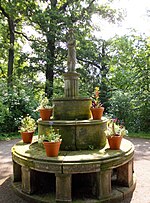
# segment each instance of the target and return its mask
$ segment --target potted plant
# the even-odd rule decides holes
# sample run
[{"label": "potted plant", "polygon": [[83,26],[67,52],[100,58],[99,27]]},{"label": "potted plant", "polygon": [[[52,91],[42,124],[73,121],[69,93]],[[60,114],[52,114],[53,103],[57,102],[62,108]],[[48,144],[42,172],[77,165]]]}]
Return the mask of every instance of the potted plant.
[{"label": "potted plant", "polygon": [[57,157],[59,152],[61,142],[62,142],[61,136],[59,132],[59,129],[55,130],[52,126],[52,122],[51,125],[49,129],[44,135],[40,135],[40,139],[39,137],[40,141],[38,142],[43,142],[45,150],[46,150],[46,155],[49,157]]},{"label": "potted plant", "polygon": [[43,120],[50,120],[50,118],[52,115],[53,109],[53,105],[52,107],[51,103],[47,97],[45,97],[41,100],[40,105],[37,110],[40,112],[40,116],[42,119]]},{"label": "potted plant", "polygon": [[107,127],[106,134],[110,148],[111,149],[120,149],[120,147],[122,139],[123,136],[127,135],[128,131],[126,130],[124,125],[116,118],[117,119],[112,119],[108,122]]},{"label": "potted plant", "polygon": [[94,120],[100,120],[102,116],[104,111],[104,107],[102,107],[102,105],[99,99],[100,96],[98,95],[100,94],[99,87],[95,87],[95,88],[92,98],[92,105],[90,109]]},{"label": "potted plant", "polygon": [[31,143],[32,141],[33,135],[35,131],[36,127],[36,123],[34,119],[32,118],[30,118],[32,117],[28,115],[22,119],[21,122],[21,126],[19,128],[19,132],[21,133],[22,139],[24,143]]}]

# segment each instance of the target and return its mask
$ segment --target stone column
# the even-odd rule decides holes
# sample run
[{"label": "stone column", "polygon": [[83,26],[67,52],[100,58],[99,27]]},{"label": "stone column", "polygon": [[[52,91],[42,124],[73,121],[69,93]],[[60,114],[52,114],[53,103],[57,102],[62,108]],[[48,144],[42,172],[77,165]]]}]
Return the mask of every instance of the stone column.
[{"label": "stone column", "polygon": [[105,196],[109,196],[111,193],[111,172],[113,171],[109,170],[105,170],[107,171],[101,171],[97,173],[97,198],[100,199],[104,198]]},{"label": "stone column", "polygon": [[79,74],[75,72],[68,72],[64,74],[65,87],[64,88],[65,98],[73,98],[78,96],[78,90],[79,92],[78,88],[79,90],[78,84],[78,80]]},{"label": "stone column", "polygon": [[131,187],[133,183],[133,158],[132,160],[125,164],[117,168],[117,181],[119,185],[124,186]]},{"label": "stone column", "polygon": [[13,178],[12,176],[13,182],[15,182],[21,181],[21,166],[14,161],[13,162]]},{"label": "stone column", "polygon": [[55,174],[56,178],[56,202],[72,202],[72,193],[71,195],[72,187],[72,175],[70,174]]},{"label": "stone column", "polygon": [[23,165],[21,169],[22,173],[22,191],[28,194],[32,194],[35,190],[36,185],[35,180],[35,171],[32,170],[28,167],[24,166]]}]

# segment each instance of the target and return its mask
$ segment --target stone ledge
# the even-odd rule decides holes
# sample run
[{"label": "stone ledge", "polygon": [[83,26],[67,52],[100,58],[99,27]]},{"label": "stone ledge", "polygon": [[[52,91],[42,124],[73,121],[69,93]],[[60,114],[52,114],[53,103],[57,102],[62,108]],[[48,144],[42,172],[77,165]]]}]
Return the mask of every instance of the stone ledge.
[{"label": "stone ledge", "polygon": [[57,157],[47,157],[44,148],[39,146],[40,145],[36,142],[32,143],[31,145],[29,144],[23,144],[22,141],[21,141],[15,145],[12,149],[12,156],[14,161],[20,165],[25,166],[23,165],[28,166],[33,169],[40,171],[46,171],[53,172],[57,171],[59,173],[67,173],[68,170],[71,174],[71,170],[72,171],[77,173],[81,171],[88,172],[94,172],[107,169],[112,169],[126,163],[127,162],[133,158],[134,152],[134,147],[131,143],[131,142],[124,139],[123,140],[121,150],[110,150],[108,145],[106,145],[104,149],[98,150],[91,150],[69,151],[60,151],[59,156]]}]

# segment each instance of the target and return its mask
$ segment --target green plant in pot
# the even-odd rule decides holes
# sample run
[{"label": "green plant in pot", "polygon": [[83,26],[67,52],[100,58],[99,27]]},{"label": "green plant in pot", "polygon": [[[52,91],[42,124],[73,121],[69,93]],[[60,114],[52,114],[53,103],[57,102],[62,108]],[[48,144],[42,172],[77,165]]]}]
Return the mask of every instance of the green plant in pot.
[{"label": "green plant in pot", "polygon": [[94,120],[100,120],[103,115],[104,110],[104,106],[103,108],[100,100],[100,94],[99,87],[95,87],[92,97],[92,105],[90,109]]},{"label": "green plant in pot", "polygon": [[43,99],[42,97],[39,107],[37,109],[40,113],[40,118],[41,116],[42,120],[50,120],[50,118],[52,115],[54,106],[52,106],[52,102],[46,97],[44,97]]},{"label": "green plant in pot", "polygon": [[112,119],[108,121],[107,127],[106,134],[110,148],[111,149],[120,149],[121,142],[123,137],[124,136],[128,134],[128,132],[125,128],[125,127],[121,121],[116,118],[117,119]]},{"label": "green plant in pot", "polygon": [[55,130],[52,125],[54,124],[51,122],[49,130],[47,130],[45,134],[39,136],[39,143],[42,142],[43,142],[45,150],[46,150],[46,155],[49,157],[57,157],[59,152],[61,142],[62,142],[61,136],[59,132],[59,129]]},{"label": "green plant in pot", "polygon": [[19,128],[19,132],[20,132],[24,143],[31,143],[32,141],[33,135],[35,131],[37,126],[36,127],[36,123],[34,119],[32,118],[30,117],[32,116],[27,115],[27,116],[21,119],[21,126]]}]

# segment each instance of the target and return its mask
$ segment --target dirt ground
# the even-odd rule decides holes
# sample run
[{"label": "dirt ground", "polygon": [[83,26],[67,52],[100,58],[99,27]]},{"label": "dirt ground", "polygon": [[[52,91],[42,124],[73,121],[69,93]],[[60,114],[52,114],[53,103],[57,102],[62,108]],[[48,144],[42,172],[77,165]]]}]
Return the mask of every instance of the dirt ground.
[{"label": "dirt ground", "polygon": [[[131,203],[150,203],[150,139],[129,138],[126,139],[129,139],[135,146],[135,150],[134,169],[135,173],[137,182],[135,191],[134,191]],[[18,197],[14,192],[11,186],[12,165],[11,152],[11,148],[15,143],[19,141],[19,139],[14,139],[16,140],[6,141],[0,141],[0,203],[26,203],[28,202]]]}]

